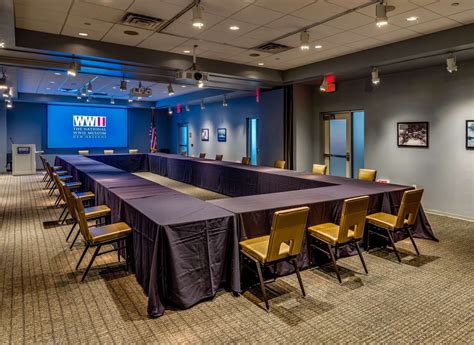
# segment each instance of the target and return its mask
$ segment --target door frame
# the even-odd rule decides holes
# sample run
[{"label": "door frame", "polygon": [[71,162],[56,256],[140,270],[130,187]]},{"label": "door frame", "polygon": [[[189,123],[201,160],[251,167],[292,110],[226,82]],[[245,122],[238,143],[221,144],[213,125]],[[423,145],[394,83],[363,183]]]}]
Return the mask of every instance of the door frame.
[{"label": "door frame", "polygon": [[[346,177],[351,178],[353,177],[352,150],[352,113],[354,110],[349,111],[326,112],[322,113],[322,118],[324,130],[323,157],[329,173],[330,169],[330,120],[339,119],[346,120],[346,156],[345,154],[346,162]],[[343,156],[339,156],[342,158]]]},{"label": "door frame", "polygon": [[246,153],[247,157],[251,157],[250,152],[250,139],[249,132],[251,120],[256,120],[256,146],[257,144],[256,153],[256,155],[257,153],[255,165],[259,165],[259,118],[257,117],[247,117],[246,120]]},{"label": "door frame", "polygon": [[178,123],[177,126],[178,133],[177,140],[177,149],[179,156],[181,153],[181,147],[185,145],[180,145],[180,134],[181,136],[180,130],[182,127],[186,127],[187,128],[186,133],[186,155],[189,156],[189,123],[187,122],[183,123]]}]

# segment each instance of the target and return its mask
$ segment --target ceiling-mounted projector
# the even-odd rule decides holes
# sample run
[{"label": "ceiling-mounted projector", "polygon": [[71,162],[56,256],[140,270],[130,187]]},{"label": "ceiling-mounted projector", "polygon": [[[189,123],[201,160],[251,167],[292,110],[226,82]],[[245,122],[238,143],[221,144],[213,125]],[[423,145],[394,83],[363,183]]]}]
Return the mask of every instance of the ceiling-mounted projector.
[{"label": "ceiling-mounted projector", "polygon": [[208,73],[206,72],[197,71],[193,70],[188,70],[186,71],[181,71],[177,72],[177,79],[191,80],[196,81],[201,81],[205,82],[208,81]]},{"label": "ceiling-mounted projector", "polygon": [[148,87],[142,87],[141,82],[140,82],[138,87],[135,87],[131,89],[130,94],[131,96],[138,97],[148,97],[152,96],[152,89]]}]

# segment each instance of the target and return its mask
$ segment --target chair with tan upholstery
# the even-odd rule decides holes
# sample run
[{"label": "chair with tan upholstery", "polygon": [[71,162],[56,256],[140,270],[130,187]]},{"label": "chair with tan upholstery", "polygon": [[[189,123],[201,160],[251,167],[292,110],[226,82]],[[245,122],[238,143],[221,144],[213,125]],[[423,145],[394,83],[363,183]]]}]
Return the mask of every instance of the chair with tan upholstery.
[{"label": "chair with tan upholstery", "polygon": [[372,169],[361,169],[363,168],[359,169],[358,179],[360,180],[371,181],[375,181],[376,179],[377,171]]},{"label": "chair with tan upholstery", "polygon": [[129,149],[129,154],[138,154],[139,152],[139,150],[137,149]]},{"label": "chair with tan upholstery", "polygon": [[246,165],[250,165],[250,159],[251,161],[250,157],[242,157],[242,161],[241,164]]},{"label": "chair with tan upholstery", "polygon": [[[400,256],[395,246],[393,234],[400,231],[406,231],[408,234],[413,245],[417,255],[420,255],[419,251],[416,245],[411,232],[415,224],[421,203],[423,193],[423,189],[415,189],[413,190],[405,191],[403,195],[399,210],[397,215],[394,215],[382,212],[372,214],[367,216],[368,229],[369,233],[369,239],[371,233],[375,234],[389,240],[399,262],[401,262]],[[380,229],[388,234],[385,236],[376,230]]]},{"label": "chair with tan upholstery", "polygon": [[312,173],[315,174],[322,175],[326,175],[327,171],[327,165],[313,164],[312,169]]},{"label": "chair with tan upholstery", "polygon": [[[310,237],[310,246],[319,250],[329,255],[332,261],[339,283],[343,283],[342,282],[336,262],[338,255],[338,248],[344,246],[353,244],[357,251],[363,266],[365,273],[368,273],[366,265],[360,250],[358,242],[363,239],[364,230],[369,198],[368,196],[364,196],[345,200],[343,205],[340,224],[328,223],[321,224],[309,227],[308,230]],[[329,251],[327,252],[318,246],[312,243],[311,238],[320,243],[325,244]]]},{"label": "chair with tan upholstery", "polygon": [[223,154],[216,154],[215,160],[218,161],[222,161],[223,159]]},{"label": "chair with tan upholstery", "polygon": [[[90,261],[81,279],[81,283],[85,279],[96,257],[108,253],[115,251],[119,251],[127,247],[120,247],[121,242],[124,240],[128,240],[132,232],[131,228],[127,223],[121,222],[95,227],[89,227],[82,200],[76,198],[76,206],[77,216],[81,234],[84,238],[86,245],[84,250],[76,266],[76,270],[78,269],[86,253],[91,246],[96,248]],[[111,249],[101,253],[100,250],[103,246],[109,244],[118,244]],[[127,249],[127,251],[127,257],[129,254]]]},{"label": "chair with tan upholstery", "polygon": [[274,168],[283,169],[285,169],[286,163],[286,161],[282,160],[276,160],[274,163]]},{"label": "chair with tan upholstery", "polygon": [[275,270],[275,264],[282,261],[288,261],[293,265],[296,273],[303,296],[305,296],[304,288],[296,261],[296,258],[300,253],[308,215],[309,207],[298,207],[300,208],[289,209],[275,212],[273,218],[270,235],[263,236],[246,240],[239,242],[242,255],[254,262],[256,265],[263,297],[264,297],[266,309],[269,310],[269,304],[267,299],[262,271],[266,266],[273,265]]},{"label": "chair with tan upholstery", "polygon": [[[56,179],[55,179],[53,174],[57,175],[59,180],[66,182],[70,181],[73,177],[72,175],[69,175],[68,171],[60,169],[59,170],[55,170],[49,163],[50,162],[46,162],[47,169],[51,179],[45,187],[50,189],[49,190],[48,196],[53,196],[55,190],[58,188]],[[60,196],[58,196],[56,203],[59,201]]]},{"label": "chair with tan upholstery", "polygon": [[[51,177],[49,174],[49,170],[47,166],[47,160],[41,155],[40,154],[40,159],[43,167],[44,173],[44,175],[42,181],[45,182],[49,183],[51,181]],[[59,171],[63,169],[61,166],[51,166],[51,169],[54,171]]]},{"label": "chair with tan upholstery", "polygon": [[53,177],[55,181],[55,183],[59,192],[59,194],[54,205],[59,207],[63,200],[64,204],[63,210],[58,219],[58,223],[64,223],[65,219],[67,218],[68,212],[66,196],[65,197],[64,188],[66,187],[71,189],[72,190],[76,190],[82,186],[82,183],[79,181],[62,181],[56,173],[53,173]]},{"label": "chair with tan upholstery", "polygon": [[105,150],[102,152],[106,155],[110,155],[114,154],[114,150],[112,150],[108,149],[110,150]]},{"label": "chair with tan upholstery", "polygon": [[89,150],[78,150],[78,154],[81,155],[87,155],[89,154]]},{"label": "chair with tan upholstery", "polygon": [[206,153],[200,153],[199,156],[200,159],[205,159],[206,155]]}]

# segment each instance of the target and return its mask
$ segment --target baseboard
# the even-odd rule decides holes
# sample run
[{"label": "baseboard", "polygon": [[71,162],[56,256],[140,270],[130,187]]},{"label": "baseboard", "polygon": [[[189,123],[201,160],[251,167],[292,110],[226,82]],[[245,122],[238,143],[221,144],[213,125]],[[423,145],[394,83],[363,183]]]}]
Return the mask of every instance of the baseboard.
[{"label": "baseboard", "polygon": [[425,212],[428,213],[436,215],[445,216],[451,218],[457,219],[465,221],[474,222],[474,218],[467,217],[449,213],[435,210],[427,209],[425,209]]}]

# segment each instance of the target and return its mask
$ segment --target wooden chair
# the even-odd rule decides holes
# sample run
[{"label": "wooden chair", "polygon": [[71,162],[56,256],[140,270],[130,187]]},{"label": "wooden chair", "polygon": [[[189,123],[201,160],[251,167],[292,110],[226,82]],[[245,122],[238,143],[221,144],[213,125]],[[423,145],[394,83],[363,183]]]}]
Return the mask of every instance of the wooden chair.
[{"label": "wooden chair", "polygon": [[50,162],[46,162],[46,166],[48,170],[48,174],[50,175],[50,181],[47,183],[46,188],[50,190],[49,191],[48,196],[52,196],[54,192],[57,188],[57,184],[56,180],[52,174],[56,174],[61,181],[65,182],[69,181],[74,177],[71,175],[69,175],[68,171],[64,170],[54,170],[54,168],[48,163]]},{"label": "wooden chair", "polygon": [[326,175],[327,171],[327,165],[313,164],[312,169],[312,173],[315,174],[322,175]]},{"label": "wooden chair", "polygon": [[275,212],[273,218],[270,235],[244,240],[239,243],[242,255],[253,261],[256,265],[262,293],[267,311],[269,310],[269,304],[267,299],[262,271],[266,266],[272,265],[276,268],[276,263],[283,261],[288,261],[293,265],[296,273],[303,296],[305,296],[304,286],[302,281],[296,261],[296,258],[300,253],[306,225],[309,209],[308,207],[298,207],[300,208],[289,209]]},{"label": "wooden chair", "polygon": [[110,155],[114,154],[114,150],[105,150],[102,152],[106,155]]},{"label": "wooden chair", "polygon": [[[59,192],[59,195],[56,200],[55,205],[59,207],[62,200],[63,202],[64,200],[64,206],[63,210],[58,219],[58,223],[63,223],[68,215],[68,211],[67,206],[66,197],[64,193],[64,187],[66,186],[71,189],[75,190],[81,187],[82,183],[79,181],[65,182],[67,181],[61,181],[56,173],[53,173],[53,176],[54,180]],[[64,220],[63,218],[64,215]]]},{"label": "wooden chair", "polygon": [[80,155],[87,155],[89,154],[89,150],[79,150],[78,153]]},{"label": "wooden chair", "polygon": [[[413,245],[417,255],[420,255],[419,251],[413,238],[411,231],[415,225],[416,220],[421,203],[423,193],[423,189],[417,189],[404,192],[397,216],[382,212],[372,214],[367,216],[368,229],[369,233],[369,239],[371,232],[375,234],[389,240],[399,262],[401,262],[401,259],[395,245],[392,233],[403,231],[407,232]],[[386,232],[387,236],[383,236],[377,229],[381,229],[382,231]]]},{"label": "wooden chair", "polygon": [[55,183],[53,178],[52,173],[53,172],[57,173],[60,176],[64,176],[68,174],[67,170],[63,170],[63,167],[59,166],[53,166],[49,164],[49,163],[44,157],[40,156],[41,161],[44,169],[45,170],[45,174],[42,180],[46,182],[45,189],[47,189],[50,187],[51,183]]},{"label": "wooden chair", "polygon": [[360,180],[369,181],[375,181],[377,173],[377,171],[372,169],[361,169],[363,168],[359,169],[358,179]]},{"label": "wooden chair", "polygon": [[[42,164],[44,172],[43,178],[42,180],[43,182],[47,182],[51,179],[47,165],[46,166],[47,161],[41,154],[40,156],[40,160]],[[54,171],[58,171],[64,169],[60,166],[51,166],[52,170]]]},{"label": "wooden chair", "polygon": [[[78,269],[86,253],[91,246],[96,248],[90,261],[81,279],[81,283],[85,279],[96,257],[105,254],[115,251],[119,251],[127,247],[120,247],[121,242],[124,240],[128,240],[132,230],[130,226],[123,222],[116,223],[95,227],[89,227],[82,200],[76,198],[76,204],[77,216],[81,234],[84,238],[86,245],[84,250],[76,266],[76,270]],[[116,242],[117,246],[111,249],[101,253],[100,250],[104,245],[115,244]],[[127,250],[127,257],[129,254]]]},{"label": "wooden chair", "polygon": [[286,161],[282,160],[276,160],[274,163],[274,168],[283,169],[285,169],[286,163]]},{"label": "wooden chair", "polygon": [[242,156],[242,160],[241,164],[246,165],[250,165],[250,161],[251,161],[250,157],[245,157],[247,156],[243,157]]},{"label": "wooden chair", "polygon": [[223,154],[216,154],[215,160],[218,161],[222,161],[223,159]]},{"label": "wooden chair", "polygon": [[200,153],[199,158],[201,159],[205,159],[206,155],[206,153]]},{"label": "wooden chair", "polygon": [[[319,250],[329,255],[332,261],[339,283],[342,283],[338,268],[336,263],[338,250],[340,247],[353,244],[357,251],[363,266],[365,273],[368,273],[366,265],[360,250],[358,242],[363,239],[364,230],[369,198],[368,196],[364,196],[345,200],[343,205],[340,224],[328,223],[321,224],[309,227],[308,232],[310,236],[310,246]],[[327,251],[312,243],[311,239],[326,245],[329,251]]]},{"label": "wooden chair", "polygon": [[129,149],[129,154],[138,154],[139,152],[139,150],[137,149]]}]

